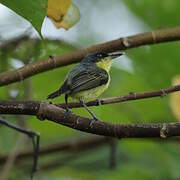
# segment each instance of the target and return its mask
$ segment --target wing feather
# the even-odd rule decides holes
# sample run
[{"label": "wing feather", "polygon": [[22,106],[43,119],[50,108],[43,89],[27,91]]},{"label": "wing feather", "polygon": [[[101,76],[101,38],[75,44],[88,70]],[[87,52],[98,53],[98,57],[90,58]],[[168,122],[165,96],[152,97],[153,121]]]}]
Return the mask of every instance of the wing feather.
[{"label": "wing feather", "polygon": [[94,69],[91,69],[91,71],[86,70],[82,71],[72,78],[71,85],[70,90],[71,88],[71,93],[74,93],[82,91],[91,89],[102,85],[107,83],[107,82],[109,78],[108,74],[105,70],[98,68]]}]

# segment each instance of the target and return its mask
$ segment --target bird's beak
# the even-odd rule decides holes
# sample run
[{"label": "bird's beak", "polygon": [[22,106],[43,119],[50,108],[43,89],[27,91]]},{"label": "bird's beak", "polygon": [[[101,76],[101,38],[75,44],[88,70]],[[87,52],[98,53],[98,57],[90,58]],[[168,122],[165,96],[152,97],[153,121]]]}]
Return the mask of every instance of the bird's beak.
[{"label": "bird's beak", "polygon": [[126,54],[123,52],[112,52],[114,53],[109,53],[108,56],[112,59],[114,59],[120,56]]}]

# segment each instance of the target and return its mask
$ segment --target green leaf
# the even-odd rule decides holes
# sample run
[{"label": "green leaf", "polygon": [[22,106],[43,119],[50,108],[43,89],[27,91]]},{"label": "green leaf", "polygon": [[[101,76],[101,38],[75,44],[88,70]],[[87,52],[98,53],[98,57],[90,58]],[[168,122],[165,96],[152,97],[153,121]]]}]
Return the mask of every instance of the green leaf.
[{"label": "green leaf", "polygon": [[47,0],[40,0],[32,1],[34,0],[29,1],[25,0],[0,0],[0,4],[1,3],[9,8],[15,12],[19,15],[23,17],[30,22],[33,26],[38,32],[41,37],[41,28],[45,15],[46,17]]}]

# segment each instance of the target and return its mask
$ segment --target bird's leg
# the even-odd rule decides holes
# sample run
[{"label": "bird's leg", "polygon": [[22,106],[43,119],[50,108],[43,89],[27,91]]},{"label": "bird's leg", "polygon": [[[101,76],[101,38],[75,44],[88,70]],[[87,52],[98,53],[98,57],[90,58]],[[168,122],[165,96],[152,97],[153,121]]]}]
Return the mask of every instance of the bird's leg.
[{"label": "bird's leg", "polygon": [[98,119],[95,115],[88,107],[85,103],[81,97],[79,100],[80,102],[84,107],[91,115],[93,118],[93,119],[90,124],[91,127],[95,121],[98,121]]},{"label": "bird's leg", "polygon": [[68,94],[65,94],[65,100],[66,108],[66,112],[67,114],[71,113],[71,111],[68,106]]}]

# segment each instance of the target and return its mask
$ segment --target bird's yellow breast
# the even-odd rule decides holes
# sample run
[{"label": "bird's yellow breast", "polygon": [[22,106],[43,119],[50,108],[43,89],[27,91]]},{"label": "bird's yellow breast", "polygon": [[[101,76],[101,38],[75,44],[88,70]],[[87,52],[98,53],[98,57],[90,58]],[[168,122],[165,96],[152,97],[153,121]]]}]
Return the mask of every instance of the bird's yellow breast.
[{"label": "bird's yellow breast", "polygon": [[[103,85],[99,86],[98,87],[83,91],[79,92],[76,93],[71,95],[71,96],[73,99],[78,100],[82,98],[85,102],[91,101],[96,99],[108,88],[110,81],[110,74],[109,77],[109,78],[107,83]],[[102,60],[96,63],[97,66],[105,70],[109,74],[110,66],[111,68],[112,61],[109,57],[108,59]]]}]

